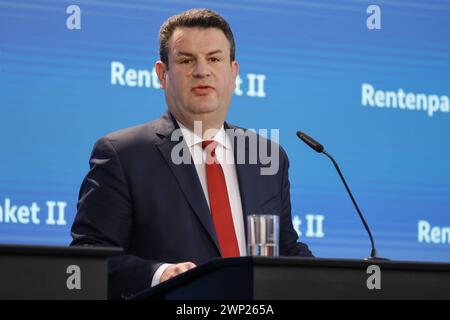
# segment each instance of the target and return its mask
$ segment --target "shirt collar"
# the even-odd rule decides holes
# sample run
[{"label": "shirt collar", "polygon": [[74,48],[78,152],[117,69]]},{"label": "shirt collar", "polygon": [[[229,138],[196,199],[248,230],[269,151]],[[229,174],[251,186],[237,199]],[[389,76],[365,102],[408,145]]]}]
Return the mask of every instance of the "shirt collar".
[{"label": "shirt collar", "polygon": [[[185,126],[177,120],[176,120],[182,132],[184,138],[188,146],[191,147],[195,145],[200,144],[203,140],[203,139]],[[227,149],[231,149],[231,145],[227,136],[223,124],[212,140],[216,141],[216,142],[222,146]]]}]

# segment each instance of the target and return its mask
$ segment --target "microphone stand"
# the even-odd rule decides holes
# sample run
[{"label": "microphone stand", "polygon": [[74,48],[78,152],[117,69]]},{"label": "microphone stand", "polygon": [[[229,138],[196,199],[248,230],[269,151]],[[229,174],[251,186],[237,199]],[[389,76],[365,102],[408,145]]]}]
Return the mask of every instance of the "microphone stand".
[{"label": "microphone stand", "polygon": [[377,256],[377,251],[375,247],[374,240],[371,232],[353,196],[339,167],[337,163],[331,155],[325,150],[321,152],[326,155],[333,163],[346,189],[354,205],[363,224],[369,236],[371,244],[371,252],[370,257],[366,258],[366,260],[389,260],[385,258],[381,258]]},{"label": "microphone stand", "polygon": [[307,135],[302,132],[298,131],[297,135],[300,139],[317,152],[325,154],[333,163],[347,191],[351,199],[366,230],[369,236],[371,244],[371,252],[369,257],[365,259],[370,261],[379,260],[388,260],[390,259],[378,257],[377,252],[372,234],[369,227],[364,218],[353,196],[339,167],[337,163],[334,159],[324,148],[321,144]]}]

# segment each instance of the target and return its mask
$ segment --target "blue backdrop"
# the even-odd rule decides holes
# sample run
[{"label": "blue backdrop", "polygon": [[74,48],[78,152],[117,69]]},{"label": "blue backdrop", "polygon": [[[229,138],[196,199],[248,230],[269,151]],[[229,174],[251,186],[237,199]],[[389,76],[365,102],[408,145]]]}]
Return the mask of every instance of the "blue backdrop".
[{"label": "blue backdrop", "polygon": [[[229,21],[234,31],[240,68],[240,82],[234,96],[228,119],[231,123],[250,128],[280,128],[280,142],[289,154],[293,221],[303,241],[308,243],[317,257],[365,258],[369,253],[368,238],[346,192],[329,160],[311,150],[295,137],[296,130],[305,131],[320,141],[338,161],[373,232],[381,255],[393,259],[435,261],[450,261],[450,118],[448,103],[450,92],[450,2],[441,0],[415,1],[255,1],[0,1],[0,243],[67,245],[70,241],[70,228],[75,214],[79,186],[88,169],[88,161],[93,142],[106,133],[158,118],[166,110],[163,92],[152,74],[154,63],[158,58],[157,37],[160,25],[171,15],[192,7],[206,7],[217,11]],[[372,4],[377,4],[379,10],[366,10]],[[370,29],[378,22],[379,29]]]}]

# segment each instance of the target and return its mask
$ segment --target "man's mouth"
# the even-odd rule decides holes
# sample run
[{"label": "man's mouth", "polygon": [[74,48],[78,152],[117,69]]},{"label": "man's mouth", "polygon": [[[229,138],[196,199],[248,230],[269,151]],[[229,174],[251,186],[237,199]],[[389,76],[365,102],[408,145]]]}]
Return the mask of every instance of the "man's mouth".
[{"label": "man's mouth", "polygon": [[195,95],[199,95],[200,96],[209,94],[214,88],[210,86],[206,85],[200,85],[192,88],[191,90]]}]

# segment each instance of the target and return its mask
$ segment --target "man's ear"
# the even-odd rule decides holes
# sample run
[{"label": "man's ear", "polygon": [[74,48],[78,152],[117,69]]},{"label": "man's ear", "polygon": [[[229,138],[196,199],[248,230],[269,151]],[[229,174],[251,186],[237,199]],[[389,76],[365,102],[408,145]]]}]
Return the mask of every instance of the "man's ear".
[{"label": "man's ear", "polygon": [[236,87],[236,79],[239,73],[239,65],[237,61],[235,60],[236,61],[232,61],[231,65],[233,78],[234,78],[234,90]]},{"label": "man's ear", "polygon": [[155,68],[160,84],[161,88],[165,89],[166,81],[167,67],[165,63],[160,60],[155,63]]}]

